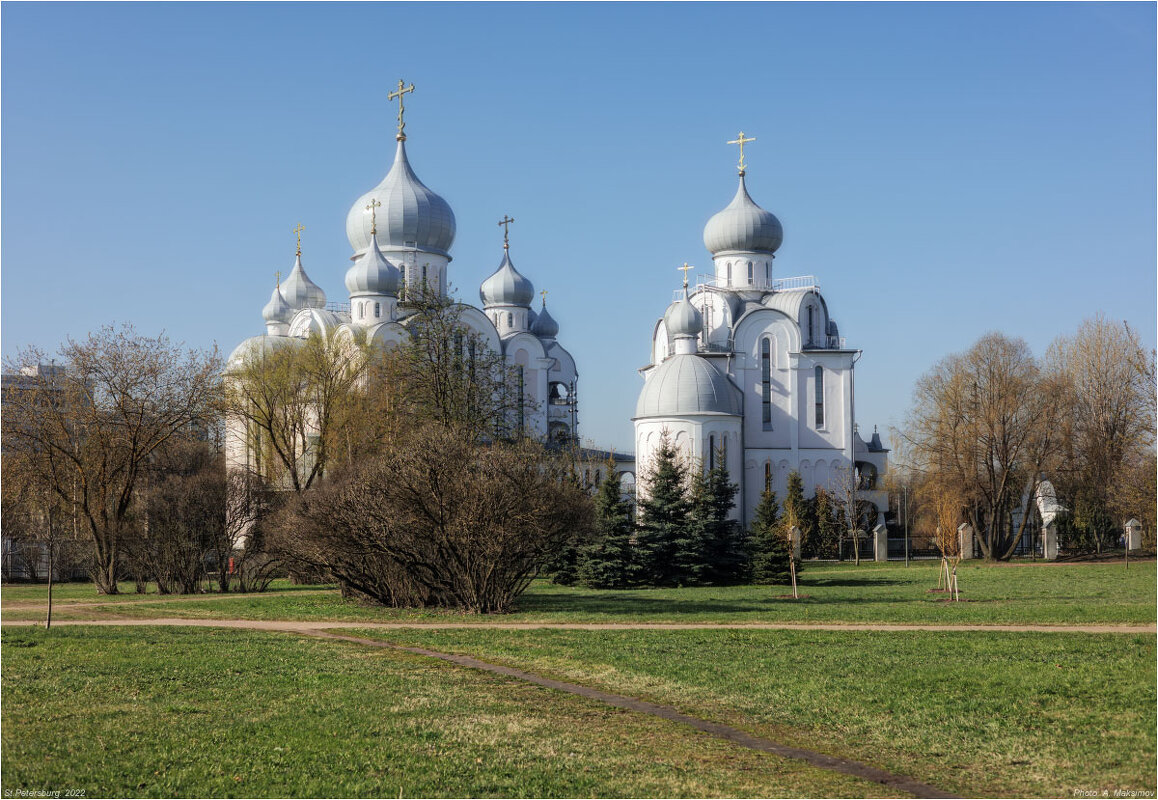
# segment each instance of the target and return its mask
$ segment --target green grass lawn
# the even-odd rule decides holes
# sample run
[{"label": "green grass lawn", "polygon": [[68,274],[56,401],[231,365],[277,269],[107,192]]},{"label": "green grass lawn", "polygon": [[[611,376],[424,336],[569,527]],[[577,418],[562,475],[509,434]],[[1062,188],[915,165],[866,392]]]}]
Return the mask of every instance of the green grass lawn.
[{"label": "green grass lawn", "polygon": [[13,629],[3,631],[3,690],[2,763],[5,793],[76,790],[81,796],[292,797],[453,797],[878,796],[881,786],[733,746],[677,724],[616,710],[594,702],[417,656],[279,634],[223,630],[64,628],[51,630]]},{"label": "green grass lawn", "polygon": [[[929,591],[937,586],[937,562],[915,562],[909,567],[896,564],[805,564],[799,591],[808,597],[797,601],[783,599],[787,588],[747,586],[603,591],[559,586],[537,580],[504,618],[515,621],[596,622],[653,621],[720,622],[840,622],[1010,624],[1154,623],[1158,610],[1155,601],[1155,561],[1130,564],[1033,564],[993,565],[966,562],[958,572],[964,603],[946,603],[943,596]],[[155,596],[125,595],[100,608],[61,609],[61,619],[94,616],[220,618],[369,621],[454,619],[464,621],[486,621],[490,618],[436,611],[391,610],[343,600],[333,587],[294,587],[281,583],[276,591],[263,594],[169,600]],[[30,602],[43,587],[4,587],[3,603]],[[8,619],[37,619],[36,611],[13,609],[4,612]],[[84,600],[99,600],[88,586]]]},{"label": "green grass lawn", "polygon": [[1081,790],[1155,791],[1155,635],[983,632],[677,631],[411,630],[361,632],[363,636],[474,656],[546,675],[675,706],[688,713],[732,725],[786,743],[861,760],[966,796],[1073,796]]}]

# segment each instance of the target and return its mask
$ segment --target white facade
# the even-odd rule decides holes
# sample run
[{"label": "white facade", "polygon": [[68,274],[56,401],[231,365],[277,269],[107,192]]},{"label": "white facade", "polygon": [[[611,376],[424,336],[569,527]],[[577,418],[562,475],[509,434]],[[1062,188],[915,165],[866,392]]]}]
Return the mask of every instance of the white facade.
[{"label": "white facade", "polygon": [[646,491],[646,475],[661,434],[665,431],[686,460],[706,468],[722,457],[733,480],[739,484],[735,515],[745,526],[751,522],[762,492],[769,487],[783,501],[790,471],[800,472],[807,497],[819,487],[843,494],[842,486],[853,480],[858,486],[858,498],[875,504],[881,522],[888,503],[880,482],[887,467],[887,453],[875,432],[866,444],[857,431],[854,409],[854,368],[861,351],[846,347],[814,277],[776,279],[772,265],[784,235],[779,220],[750,200],[741,170],[738,190],[731,204],[708,221],[703,239],[714,261],[713,274],[687,287],[654,328],[650,364],[641,370],[645,381],[633,420],[641,491]]},{"label": "white facade", "polygon": [[[407,160],[404,135],[398,134],[395,161],[381,184],[360,197],[349,211],[346,222],[353,263],[344,274],[349,303],[327,303],[325,294],[304,272],[300,249],[289,278],[279,284],[263,310],[267,334],[246,339],[231,353],[226,372],[252,354],[295,344],[311,336],[344,337],[363,330],[371,344],[389,349],[407,339],[407,311],[398,304],[406,289],[424,284],[446,297],[456,218],[447,202],[420,182]],[[538,312],[533,310],[534,286],[515,270],[505,242],[500,268],[482,285],[483,310],[464,304],[458,306],[459,321],[521,372],[521,384],[528,407],[523,423],[529,435],[559,441],[575,440],[575,396],[578,373],[572,356],[557,342],[558,326],[542,304]],[[249,465],[252,458],[244,425],[235,419],[227,422],[226,453],[228,463],[236,469]]]}]

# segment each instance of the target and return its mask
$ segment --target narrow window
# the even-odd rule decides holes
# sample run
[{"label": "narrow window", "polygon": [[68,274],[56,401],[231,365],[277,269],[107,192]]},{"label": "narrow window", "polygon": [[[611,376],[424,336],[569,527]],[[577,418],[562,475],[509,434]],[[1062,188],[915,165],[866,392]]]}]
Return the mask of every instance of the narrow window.
[{"label": "narrow window", "polygon": [[771,492],[772,482],[772,476],[771,463],[767,461],[764,466],[764,492]]},{"label": "narrow window", "polygon": [[601,476],[601,471],[596,469],[595,474],[595,484],[600,484],[602,479]]},{"label": "narrow window", "polygon": [[513,313],[508,311],[507,320],[507,325],[508,329],[513,328]]},{"label": "narrow window", "polygon": [[728,443],[727,437],[725,434],[721,440],[721,466],[726,470],[728,461],[727,459]]},{"label": "narrow window", "polygon": [[771,380],[771,342],[769,338],[763,338],[761,347],[762,413],[763,430],[772,430]]},{"label": "narrow window", "polygon": [[814,307],[811,305],[808,306],[808,327],[807,340],[810,347],[813,343],[814,319]]},{"label": "narrow window", "polygon": [[823,368],[819,365],[815,367],[814,378],[815,406],[815,424],[818,429],[824,426],[824,387]]},{"label": "narrow window", "polygon": [[428,265],[423,265],[422,270],[422,283],[424,288],[427,288],[428,276]]},{"label": "narrow window", "polygon": [[374,302],[374,317],[379,319],[380,315],[380,302]]},{"label": "narrow window", "polygon": [[709,436],[709,470],[710,470],[715,468],[715,456],[716,440],[714,434]]},{"label": "narrow window", "polygon": [[358,303],[358,313],[359,319],[364,318],[365,307],[365,303]]},{"label": "narrow window", "polygon": [[765,262],[764,268],[765,274],[765,288],[769,287],[771,283],[770,276],[770,262]]},{"label": "narrow window", "polygon": [[753,281],[753,263],[748,261],[747,266],[747,276],[748,282],[750,285]]},{"label": "narrow window", "polygon": [[732,276],[732,262],[728,262],[726,266],[726,286],[731,286]]}]

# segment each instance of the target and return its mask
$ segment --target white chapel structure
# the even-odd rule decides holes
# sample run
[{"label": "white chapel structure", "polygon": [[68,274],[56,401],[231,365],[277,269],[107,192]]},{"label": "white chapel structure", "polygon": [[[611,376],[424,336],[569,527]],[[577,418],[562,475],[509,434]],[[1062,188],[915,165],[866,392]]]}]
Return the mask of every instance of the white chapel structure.
[{"label": "white chapel structure", "polygon": [[[407,338],[408,311],[399,303],[408,287],[425,286],[445,297],[456,229],[455,216],[448,202],[420,181],[407,158],[403,102],[405,94],[414,90],[401,82],[389,98],[400,100],[394,161],[383,180],[356,200],[346,215],[346,234],[353,252],[343,278],[349,301],[328,302],[326,293],[307,275],[303,266],[299,225],[297,256],[287,279],[278,282],[262,312],[266,333],[244,340],[227,359],[226,375],[248,358],[277,348],[298,346],[310,336],[354,338],[355,332],[364,333],[371,344],[390,349]],[[576,387],[578,375],[574,359],[558,341],[559,326],[547,310],[545,294],[537,311],[533,308],[536,293],[532,282],[516,269],[510,257],[508,225],[515,220],[503,216],[504,242],[499,268],[480,285],[481,308],[459,303],[459,322],[480,336],[482,341],[518,369],[519,385],[528,409],[522,422],[528,436],[565,443],[576,438]],[[250,438],[244,430],[229,428],[226,438],[227,462],[236,467],[246,465]]]},{"label": "white chapel structure", "polygon": [[702,236],[715,268],[690,286],[684,264],[684,287],[653,328],[650,363],[641,370],[644,380],[633,418],[640,491],[646,492],[647,466],[664,432],[688,461],[710,469],[720,457],[739,489],[734,515],[747,526],[763,491],[771,488],[783,502],[790,471],[800,472],[807,497],[819,487],[840,492],[840,485],[851,480],[858,486],[858,499],[874,503],[881,523],[888,499],[880,483],[887,466],[887,452],[875,431],[867,443],[858,432],[854,411],[854,368],[861,351],[847,347],[813,276],[776,278],[774,260],[784,238],[779,219],[753,202],[746,187],[743,145],[754,140],[741,134],[732,144],[740,144],[739,185],[731,202],[708,220]]}]

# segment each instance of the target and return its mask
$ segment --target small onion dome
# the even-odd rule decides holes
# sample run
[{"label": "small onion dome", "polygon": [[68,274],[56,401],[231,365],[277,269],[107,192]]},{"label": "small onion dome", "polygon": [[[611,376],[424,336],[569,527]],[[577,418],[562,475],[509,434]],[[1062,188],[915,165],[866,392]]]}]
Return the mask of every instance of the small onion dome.
[{"label": "small onion dome", "polygon": [[293,310],[281,293],[280,286],[276,286],[269,301],[264,307],[262,313],[263,319],[267,322],[273,322],[288,323],[292,316]]},{"label": "small onion dome", "polygon": [[703,319],[701,314],[690,301],[685,286],[684,297],[669,306],[664,316],[665,327],[671,337],[697,337],[703,329]]},{"label": "small onion dome", "polygon": [[389,262],[382,254],[376,240],[372,238],[369,245],[363,254],[359,256],[347,271],[345,278],[345,286],[350,294],[375,294],[396,296],[400,281],[400,270]]},{"label": "small onion dome", "polygon": [[530,328],[531,333],[535,336],[541,339],[554,339],[557,335],[559,331],[559,326],[547,310],[544,303],[540,311],[536,316]]},{"label": "small onion dome", "polygon": [[455,236],[456,224],[454,215],[448,203],[440,196],[429,189],[417,178],[407,159],[404,141],[399,141],[393,166],[380,184],[360,197],[348,212],[346,227],[349,241],[354,251],[359,254],[367,247],[371,238],[372,219],[366,208],[373,199],[381,204],[377,211],[377,240],[387,247],[415,247],[420,250],[447,256]]},{"label": "small onion dome", "polygon": [[324,291],[309,279],[302,266],[300,252],[295,258],[295,264],[289,276],[281,286],[281,293],[291,308],[295,310],[305,308],[323,308],[326,303],[326,297]]},{"label": "small onion dome", "polygon": [[729,251],[773,253],[782,245],[783,231],[780,221],[771,213],[759,207],[751,198],[747,192],[743,175],[741,175],[737,192],[729,205],[711,218],[704,228],[703,239],[705,246],[713,255]]},{"label": "small onion dome", "polygon": [[515,269],[509,257],[509,251],[504,250],[503,260],[499,268],[480,285],[480,297],[484,307],[499,306],[516,306],[529,307],[534,295],[534,288],[532,283]]},{"label": "small onion dome", "polygon": [[642,389],[637,404],[635,418],[710,414],[741,415],[741,401],[739,389],[707,359],[695,354],[678,354],[670,357],[655,368]]}]

